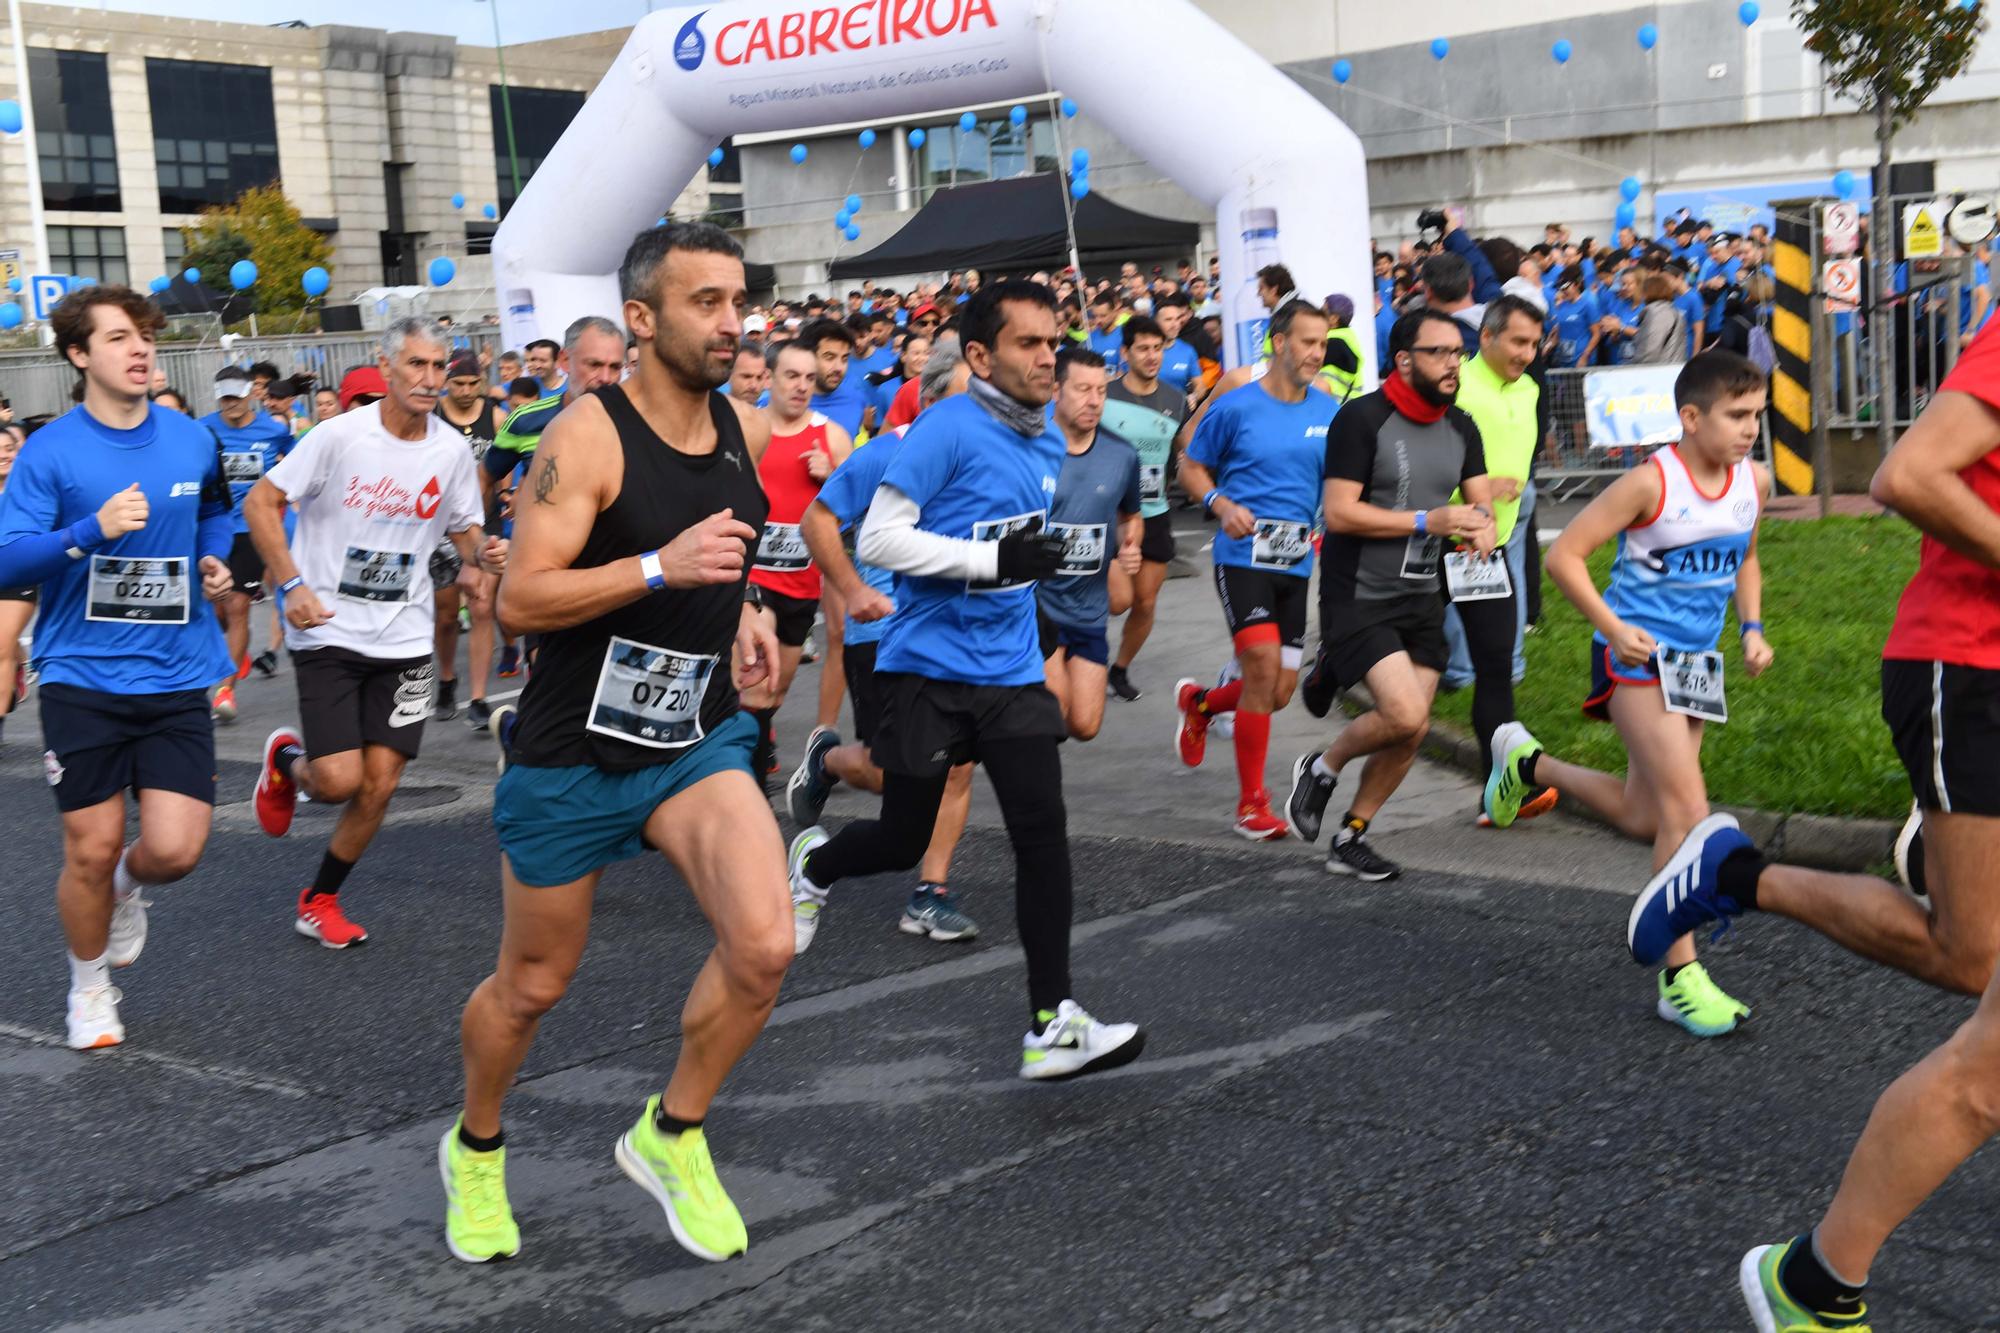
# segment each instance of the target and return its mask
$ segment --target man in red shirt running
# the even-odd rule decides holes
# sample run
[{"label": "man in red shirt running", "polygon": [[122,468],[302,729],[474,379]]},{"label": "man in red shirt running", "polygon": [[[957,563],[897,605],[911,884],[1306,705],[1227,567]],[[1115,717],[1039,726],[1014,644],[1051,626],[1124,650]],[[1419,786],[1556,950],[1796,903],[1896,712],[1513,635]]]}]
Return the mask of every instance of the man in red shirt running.
[{"label": "man in red shirt running", "polygon": [[1859,1327],[1866,1317],[1863,1288],[1876,1253],[1894,1229],[2000,1128],[2000,985],[1993,980],[2000,949],[2000,896],[1993,892],[1993,867],[2000,864],[2000,327],[1990,326],[1972,344],[1873,479],[1872,494],[1924,532],[1919,569],[1904,591],[1883,655],[1883,713],[1920,807],[1898,848],[1911,893],[1884,880],[1766,863],[1727,814],[1699,823],[1632,910],[1635,930],[1650,912],[1685,931],[1753,909],[1792,917],[1856,952],[1944,988],[1981,997],[1972,1017],[1883,1093],[1850,1157],[1839,1190],[1817,1227],[1790,1240],[1754,1248],[1741,1260],[1739,1285],[1760,1329],[1835,1330]]},{"label": "man in red shirt running", "polygon": [[759,721],[759,739],[751,764],[761,782],[775,767],[774,719],[796,674],[820,604],[822,575],[810,555],[800,525],[806,509],[818,495],[822,483],[852,450],[851,438],[843,428],[811,409],[817,363],[813,348],[794,342],[779,345],[771,354],[771,397],[766,412],[771,424],[771,442],[758,462],[759,476],[771,506],[749,577],[751,599],[775,612],[780,667],[776,678],[743,693],[743,707]]}]

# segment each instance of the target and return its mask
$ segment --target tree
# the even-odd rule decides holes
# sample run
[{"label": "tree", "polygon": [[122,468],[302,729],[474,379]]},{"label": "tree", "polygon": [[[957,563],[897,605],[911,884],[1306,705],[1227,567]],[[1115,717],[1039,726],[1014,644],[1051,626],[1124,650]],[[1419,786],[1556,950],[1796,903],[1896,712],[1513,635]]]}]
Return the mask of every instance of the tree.
[{"label": "tree", "polygon": [[251,291],[257,313],[300,311],[308,302],[300,282],[305,271],[312,266],[328,266],[331,250],[325,238],[304,225],[301,215],[277,185],[249,189],[231,204],[205,210],[197,226],[181,229],[187,248],[183,266],[199,268],[204,285],[222,294],[233,291],[228,274],[232,264],[247,257],[258,265],[259,277]]},{"label": "tree", "polygon": [[1959,74],[1971,59],[1984,24],[1980,5],[1962,0],[1793,0],[1792,10],[1806,48],[1821,59],[1829,86],[1874,115],[1878,150],[1870,231],[1874,262],[1871,340],[1877,379],[1877,431],[1884,455],[1894,444],[1891,319],[1883,313],[1882,302],[1891,289],[1899,220],[1892,216],[1889,179],[1894,135],[1944,82]]}]

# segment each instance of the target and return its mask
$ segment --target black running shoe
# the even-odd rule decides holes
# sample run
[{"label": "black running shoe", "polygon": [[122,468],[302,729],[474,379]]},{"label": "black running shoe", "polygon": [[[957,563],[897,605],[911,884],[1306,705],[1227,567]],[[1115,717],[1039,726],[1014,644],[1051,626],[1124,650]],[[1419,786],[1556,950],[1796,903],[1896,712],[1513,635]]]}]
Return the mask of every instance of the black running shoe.
[{"label": "black running shoe", "polygon": [[825,757],[842,743],[839,734],[830,727],[815,727],[808,737],[802,758],[786,787],[787,807],[796,827],[803,830],[817,825],[835,782],[825,770]]},{"label": "black running shoe", "polygon": [[1367,882],[1383,881],[1399,877],[1401,870],[1399,866],[1374,852],[1362,835],[1344,827],[1336,836],[1326,863],[1327,870],[1336,874],[1352,876]]},{"label": "black running shoe", "polygon": [[1293,829],[1301,839],[1310,843],[1316,841],[1321,828],[1325,809],[1337,783],[1337,778],[1321,776],[1312,769],[1319,753],[1309,752],[1298,757],[1293,764],[1293,781],[1286,805],[1286,813]]},{"label": "black running shoe", "polygon": [[475,698],[469,701],[466,712],[466,723],[472,729],[478,731],[487,730],[492,711],[490,706],[484,698]]},{"label": "black running shoe", "polygon": [[274,676],[278,661],[276,652],[267,650],[255,657],[252,661],[253,668],[263,676],[267,677]]},{"label": "black running shoe", "polygon": [[1110,690],[1125,702],[1135,702],[1143,697],[1142,691],[1130,682],[1125,668],[1114,666],[1109,670],[1107,679]]},{"label": "black running shoe", "polygon": [[1299,682],[1299,693],[1306,708],[1316,718],[1326,718],[1339,689],[1323,642],[1317,649],[1311,664]]},{"label": "black running shoe", "polygon": [[456,717],[459,711],[456,696],[456,679],[440,679],[436,683],[436,689],[433,716],[440,721],[447,721]]}]

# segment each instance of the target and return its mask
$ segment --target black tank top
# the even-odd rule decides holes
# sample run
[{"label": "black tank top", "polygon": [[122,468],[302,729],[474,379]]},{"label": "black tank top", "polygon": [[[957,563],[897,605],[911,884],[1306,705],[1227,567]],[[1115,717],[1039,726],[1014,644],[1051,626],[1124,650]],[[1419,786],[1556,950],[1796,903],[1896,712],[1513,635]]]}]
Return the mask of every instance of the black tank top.
[{"label": "black tank top", "polygon": [[[738,696],[731,677],[731,649],[741,616],[745,578],[692,589],[663,588],[584,624],[542,635],[530,682],[522,695],[512,757],[524,765],[551,767],[587,764],[618,773],[674,761],[738,710]],[[768,506],[731,403],[720,394],[708,394],[718,447],[710,455],[685,454],[656,436],[618,384],[594,390],[617,431],[625,466],[619,495],[598,516],[572,568],[598,567],[662,548],[692,525],[726,508],[754,530],[762,530]]]}]

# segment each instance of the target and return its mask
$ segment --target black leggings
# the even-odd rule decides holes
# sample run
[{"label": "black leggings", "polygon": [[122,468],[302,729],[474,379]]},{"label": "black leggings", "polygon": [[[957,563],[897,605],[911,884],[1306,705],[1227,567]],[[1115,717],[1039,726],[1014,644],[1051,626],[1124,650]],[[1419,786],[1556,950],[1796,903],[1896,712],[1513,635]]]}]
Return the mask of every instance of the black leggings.
[{"label": "black leggings", "polygon": [[[1069,942],[1073,905],[1072,873],[1061,784],[1061,766],[1056,737],[1040,736],[979,742],[976,755],[993,786],[1015,854],[1017,927],[1026,957],[1031,1010],[1053,1010],[1070,995]],[[931,840],[948,774],[920,778],[888,771],[878,820],[852,822],[808,856],[804,872],[814,885],[827,889],[842,878],[911,869],[919,864]]]},{"label": "black leggings", "polygon": [[1508,597],[1455,602],[1474,672],[1473,724],[1481,746],[1481,762],[1490,762],[1491,738],[1498,727],[1516,718],[1512,676],[1516,615],[1514,595]]}]

